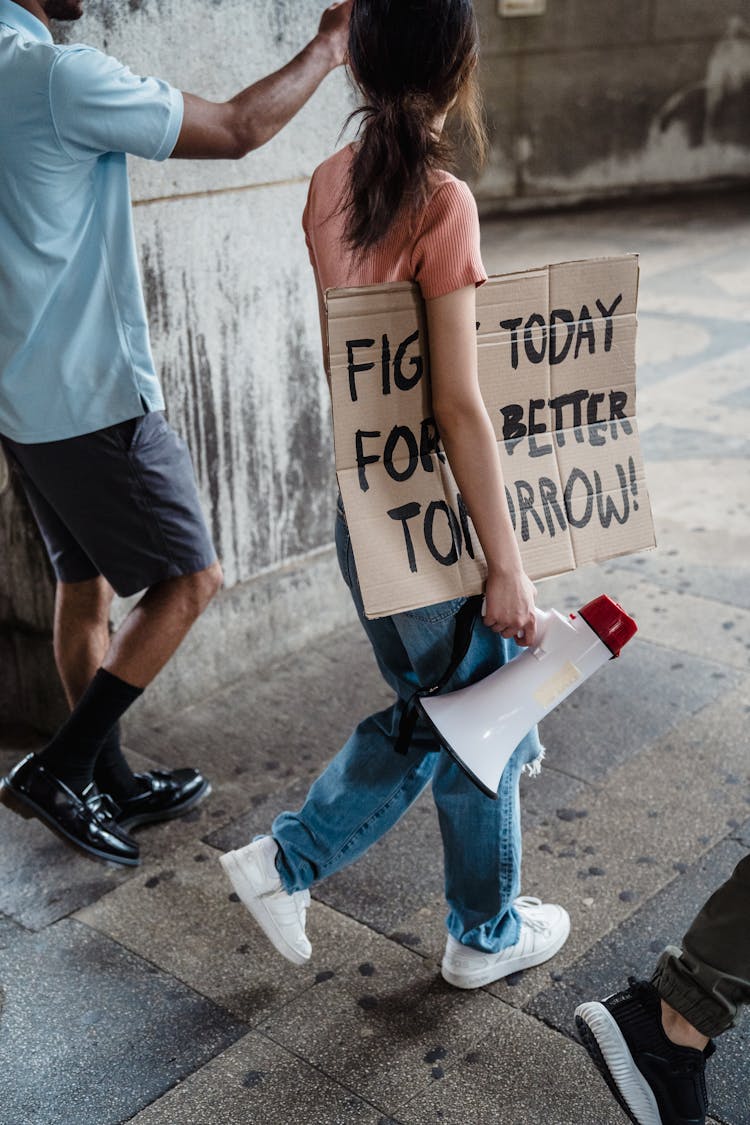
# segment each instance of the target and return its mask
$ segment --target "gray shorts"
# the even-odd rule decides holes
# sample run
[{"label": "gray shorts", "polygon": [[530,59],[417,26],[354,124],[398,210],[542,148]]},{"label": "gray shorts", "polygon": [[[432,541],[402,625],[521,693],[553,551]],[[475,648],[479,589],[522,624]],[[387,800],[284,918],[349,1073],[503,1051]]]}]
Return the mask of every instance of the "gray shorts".
[{"label": "gray shorts", "polygon": [[199,572],[216,562],[216,555],[200,504],[191,458],[184,441],[173,430],[160,410],[79,437],[46,443],[24,444],[1,438],[12,467],[19,473],[59,582],[80,582],[103,576],[120,596],[128,596],[166,579]]}]

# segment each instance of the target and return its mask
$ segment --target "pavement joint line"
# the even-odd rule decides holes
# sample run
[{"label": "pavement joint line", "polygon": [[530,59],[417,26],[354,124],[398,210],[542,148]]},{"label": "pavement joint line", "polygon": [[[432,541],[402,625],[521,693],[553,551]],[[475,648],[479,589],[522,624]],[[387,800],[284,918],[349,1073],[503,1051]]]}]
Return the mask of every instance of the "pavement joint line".
[{"label": "pavement joint line", "polygon": [[249,184],[228,185],[224,187],[212,189],[202,189],[190,192],[180,192],[134,200],[132,204],[133,208],[147,205],[169,203],[197,199],[202,199],[231,194],[242,193],[256,190],[308,184],[310,177],[305,175],[276,181],[267,181]]},{"label": "pavement joint line", "polygon": [[[328,1080],[336,1083],[345,1089],[349,1090],[362,1100],[366,1102],[389,1119],[395,1121],[394,1115],[375,1103],[370,1102],[333,1075],[311,1060],[300,1054],[287,1044],[276,1039],[269,1031],[265,1031],[256,1027],[252,1029],[278,1047],[297,1058],[305,1064],[314,1068]],[[472,991],[484,993],[494,1004],[498,1004],[511,1012],[518,1012],[523,1010],[511,1005],[500,997],[488,992],[485,986]],[[461,1049],[463,1055],[471,1051],[497,1031],[496,1027],[489,1030],[477,1040],[470,1039]],[[398,1113],[432,1087],[425,1074],[425,1087],[417,1091],[394,1112]],[[523,1015],[539,1022],[543,1022],[540,1018],[524,1011]],[[300,997],[295,997],[282,1007],[286,1007]],[[299,996],[305,995],[310,989],[305,989]],[[457,1057],[456,1064],[460,1063],[461,1059]],[[268,1013],[265,1018],[270,1018]]]},{"label": "pavement joint line", "polygon": [[287,1044],[280,1042],[264,1031],[255,1029],[255,1033],[259,1035],[275,1047],[279,1048],[292,1057],[298,1059],[307,1067],[312,1069],[325,1078],[327,1082],[331,1082],[354,1096],[360,1101],[369,1106],[377,1112],[389,1118],[389,1121],[394,1121],[395,1125],[400,1125],[387,1110],[377,1104],[337,1077],[333,1076],[316,1063],[300,1054]]},{"label": "pavement joint line", "polygon": [[[357,631],[358,622],[354,621],[341,627],[337,627],[317,635],[312,640],[303,638],[295,648],[281,655],[265,668],[265,678],[260,682],[264,685],[271,683],[277,670],[297,659],[302,651],[327,647],[331,640],[340,637],[345,630]],[[153,727],[156,723],[168,722],[178,717],[182,718],[188,716],[197,708],[203,708],[219,695],[246,684],[248,676],[244,675],[230,680],[186,706],[181,707],[178,712],[165,712],[156,720],[149,720],[147,727]],[[288,778],[290,784],[295,778]],[[328,546],[323,550],[330,550]]]},{"label": "pavement joint line", "polygon": [[[553,764],[545,757],[541,767],[541,771],[557,774],[575,781],[583,785],[592,791],[592,797],[600,794],[606,787],[605,782],[598,782],[589,778],[583,777],[568,770],[563,769]],[[532,777],[529,784],[533,784],[534,779]],[[550,752],[554,755],[554,749]]]},{"label": "pavement joint line", "polygon": [[181,976],[134,949],[119,938],[113,937],[105,931],[101,930],[85,921],[72,915],[57,920],[40,932],[53,931],[62,921],[71,921],[125,950],[128,955],[153,968],[161,975],[176,981],[189,991],[207,1001],[224,1012],[228,1012],[237,1023],[244,1026],[248,1032],[254,1029],[253,1025],[225,1007],[221,1002],[203,992],[192,983],[185,981]]}]

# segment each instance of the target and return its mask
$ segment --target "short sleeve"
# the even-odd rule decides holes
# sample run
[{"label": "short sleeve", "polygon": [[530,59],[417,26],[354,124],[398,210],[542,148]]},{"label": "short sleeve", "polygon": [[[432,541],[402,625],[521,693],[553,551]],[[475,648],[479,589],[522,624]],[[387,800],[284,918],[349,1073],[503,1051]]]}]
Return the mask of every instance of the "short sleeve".
[{"label": "short sleeve", "polygon": [[310,231],[311,217],[316,172],[314,172],[311,178],[308,190],[308,193],[302,217],[302,227],[305,235],[305,239],[311,264],[315,267],[315,262]]},{"label": "short sleeve", "polygon": [[488,279],[481,259],[479,220],[475,201],[469,187],[462,181],[450,178],[436,189],[428,204],[412,251],[411,266],[414,278],[418,282],[424,299],[435,298],[472,284],[481,285]]},{"label": "short sleeve", "polygon": [[60,145],[71,159],[83,161],[110,152],[123,152],[158,161],[168,158],[176,144],[183,118],[183,98],[180,92],[160,79],[138,77],[115,59],[93,48],[77,46],[60,52],[51,71],[49,88],[51,112]]},{"label": "short sleeve", "polygon": [[307,251],[311,258],[313,258],[313,243],[310,242],[310,212],[311,196],[313,196],[313,180],[310,180],[310,185],[307,191],[307,198],[305,201],[305,209],[302,213],[302,229],[305,233],[305,241],[307,244]]}]

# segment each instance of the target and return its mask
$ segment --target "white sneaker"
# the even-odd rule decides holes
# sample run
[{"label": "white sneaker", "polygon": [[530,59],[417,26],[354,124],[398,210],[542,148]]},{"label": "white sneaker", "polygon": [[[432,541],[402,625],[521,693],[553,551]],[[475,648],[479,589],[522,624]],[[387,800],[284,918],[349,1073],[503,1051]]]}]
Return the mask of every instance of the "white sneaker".
[{"label": "white sneaker", "polygon": [[289,893],[283,889],[275,864],[278,847],[272,836],[265,836],[240,849],[220,855],[220,862],[238,896],[274,946],[285,958],[298,965],[304,964],[311,957],[311,945],[305,934],[306,915],[310,900],[309,890]]},{"label": "white sneaker", "polygon": [[441,968],[443,978],[453,986],[465,989],[478,988],[514,973],[542,963],[550,958],[560,950],[567,939],[570,929],[569,915],[561,906],[543,903],[537,898],[523,896],[514,900],[514,906],[521,918],[520,936],[517,943],[494,954],[481,951],[461,944],[449,934]]}]

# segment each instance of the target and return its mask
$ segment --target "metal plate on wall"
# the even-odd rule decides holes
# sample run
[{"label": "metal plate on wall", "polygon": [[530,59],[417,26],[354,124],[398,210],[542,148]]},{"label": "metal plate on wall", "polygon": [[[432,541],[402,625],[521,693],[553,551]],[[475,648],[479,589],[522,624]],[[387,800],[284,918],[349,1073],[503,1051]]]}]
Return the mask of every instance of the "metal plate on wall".
[{"label": "metal plate on wall", "polygon": [[533,16],[545,14],[546,8],[546,0],[498,0],[498,14],[505,17],[528,16]]}]

